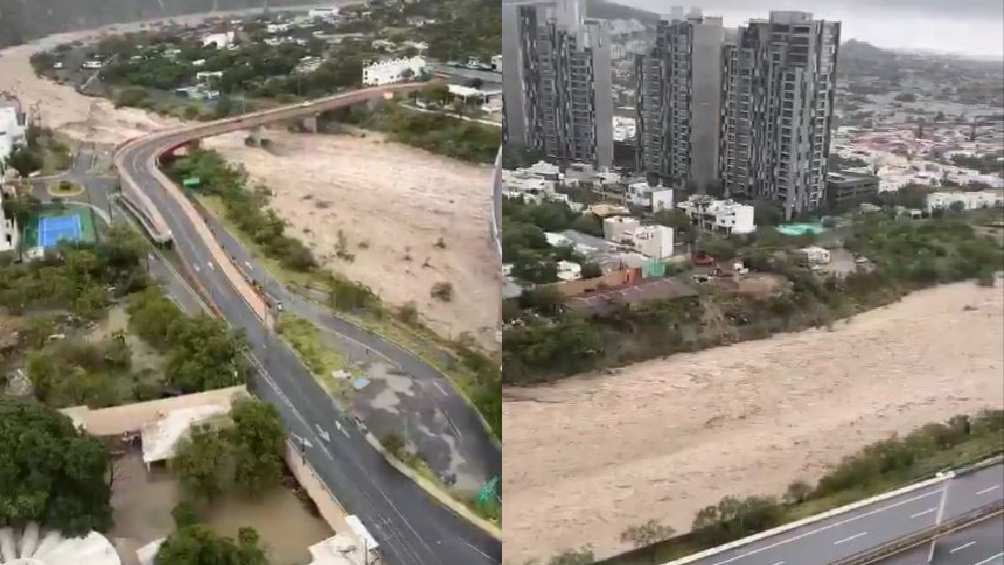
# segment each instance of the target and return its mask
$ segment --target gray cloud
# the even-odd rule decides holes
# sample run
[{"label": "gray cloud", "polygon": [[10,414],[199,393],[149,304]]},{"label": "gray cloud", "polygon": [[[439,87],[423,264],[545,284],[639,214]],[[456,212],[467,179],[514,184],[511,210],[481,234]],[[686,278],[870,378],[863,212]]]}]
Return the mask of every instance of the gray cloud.
[{"label": "gray cloud", "polygon": [[799,10],[812,12],[816,17],[843,21],[843,39],[857,38],[882,47],[932,50],[982,56],[1004,56],[1004,3],[1000,0],[838,0],[772,0],[768,2],[744,0],[620,0],[621,3],[659,13],[666,13],[672,5],[698,6],[708,15],[724,15],[726,25],[739,25],[750,17],[765,18],[770,10]]}]

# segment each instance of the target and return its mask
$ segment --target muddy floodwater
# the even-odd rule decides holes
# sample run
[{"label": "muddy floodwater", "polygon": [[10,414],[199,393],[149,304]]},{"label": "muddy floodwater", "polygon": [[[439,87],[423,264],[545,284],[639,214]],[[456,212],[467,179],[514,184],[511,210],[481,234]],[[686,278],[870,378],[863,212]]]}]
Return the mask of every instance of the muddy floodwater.
[{"label": "muddy floodwater", "polygon": [[[334,534],[324,521],[310,513],[302,502],[287,488],[276,488],[260,498],[252,500],[237,496],[227,496],[215,501],[210,508],[201,510],[201,515],[207,525],[220,534],[235,538],[240,527],[254,527],[258,532],[272,564],[301,564],[310,562],[308,547]],[[112,501],[115,523],[109,537],[114,541],[124,565],[139,565],[134,550],[152,541],[169,535],[175,530],[171,512],[180,499],[180,491],[177,479],[168,471],[162,468],[147,472],[138,451],[134,451],[116,461]]]}]

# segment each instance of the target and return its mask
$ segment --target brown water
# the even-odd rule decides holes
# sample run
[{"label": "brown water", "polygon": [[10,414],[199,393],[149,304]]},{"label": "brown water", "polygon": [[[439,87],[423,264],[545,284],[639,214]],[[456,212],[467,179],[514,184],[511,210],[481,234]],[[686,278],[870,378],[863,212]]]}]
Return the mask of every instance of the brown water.
[{"label": "brown water", "polygon": [[[253,527],[258,531],[271,562],[280,565],[307,563],[310,559],[308,547],[334,534],[325,522],[309,513],[303,503],[287,488],[276,488],[257,500],[249,500],[236,496],[227,496],[213,502],[210,508],[202,510],[202,518],[217,533],[236,538],[239,527]],[[171,512],[180,498],[178,482],[170,472],[160,467],[147,473],[138,450],[116,461],[112,503],[116,523],[109,536],[115,543],[124,565],[137,565],[135,550],[152,541],[169,535],[175,530]]]}]

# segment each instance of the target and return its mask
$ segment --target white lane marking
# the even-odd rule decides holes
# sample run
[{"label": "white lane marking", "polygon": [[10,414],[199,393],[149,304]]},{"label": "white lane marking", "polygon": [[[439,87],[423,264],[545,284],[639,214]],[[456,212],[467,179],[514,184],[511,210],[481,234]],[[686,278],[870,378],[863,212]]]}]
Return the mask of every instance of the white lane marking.
[{"label": "white lane marking", "polygon": [[911,520],[921,516],[932,513],[936,510],[936,507],[932,507],[923,511],[915,513],[911,515],[910,516]]},{"label": "white lane marking", "polygon": [[443,396],[448,396],[448,394],[444,389],[439,383],[437,380],[431,380],[432,384],[436,387]]},{"label": "white lane marking", "polygon": [[956,552],[967,548],[975,544],[976,542],[974,541],[970,541],[960,546],[950,549],[949,553],[952,554],[956,553]]},{"label": "white lane marking", "polygon": [[992,486],[987,488],[976,492],[977,495],[981,495],[989,493],[996,489],[1000,487],[1000,485],[994,485]]},{"label": "white lane marking", "polygon": [[861,532],[834,542],[834,545],[841,544],[858,538],[867,535],[867,532]]},{"label": "white lane marking", "polygon": [[783,561],[779,561],[772,564],[773,565],[783,565],[787,562]]},{"label": "white lane marking", "polygon": [[990,562],[1002,557],[1004,557],[1004,552],[1001,552],[994,555],[989,558],[974,564],[972,565],[985,565]]},{"label": "white lane marking", "polygon": [[730,558],[726,560],[713,563],[712,565],[724,565],[774,548],[785,544],[790,543],[814,534],[823,531],[836,527],[888,510],[899,507],[917,500],[940,494],[941,490],[937,489],[915,496],[911,497],[889,505],[836,522],[798,535]]},{"label": "white lane marking", "polygon": [[337,429],[347,438],[351,439],[349,434],[344,428],[339,421],[335,420],[335,424]]}]

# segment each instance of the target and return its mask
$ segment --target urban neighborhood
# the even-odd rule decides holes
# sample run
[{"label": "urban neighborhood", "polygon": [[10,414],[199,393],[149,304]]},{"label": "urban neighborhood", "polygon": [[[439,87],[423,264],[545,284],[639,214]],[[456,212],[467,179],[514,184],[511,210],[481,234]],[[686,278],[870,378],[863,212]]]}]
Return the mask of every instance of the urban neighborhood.
[{"label": "urban neighborhood", "polygon": [[[902,438],[911,443],[952,417],[1000,419],[1004,396],[1000,386],[1001,290],[1004,286],[1004,96],[1000,63],[882,49],[852,37],[844,23],[802,11],[757,9],[735,26],[701,7],[664,7],[655,13],[613,3],[557,1],[502,3],[504,142],[499,183],[503,269],[503,423],[508,439],[502,479],[509,494],[505,554],[516,563],[661,563],[706,549],[707,563],[731,562],[714,547],[781,524],[901,485],[906,474],[928,472],[932,453],[921,454],[906,468],[879,474],[865,488],[837,477]],[[900,332],[913,332],[911,348],[946,347],[937,325],[963,323],[957,313],[982,311],[954,365],[899,353]],[[766,557],[764,563],[845,562],[838,550],[816,562]],[[941,392],[966,401],[934,401],[929,392],[951,377]],[[852,401],[867,388],[876,402]],[[997,454],[999,447],[981,451],[977,459]],[[972,378],[954,379],[957,368]]]}]

